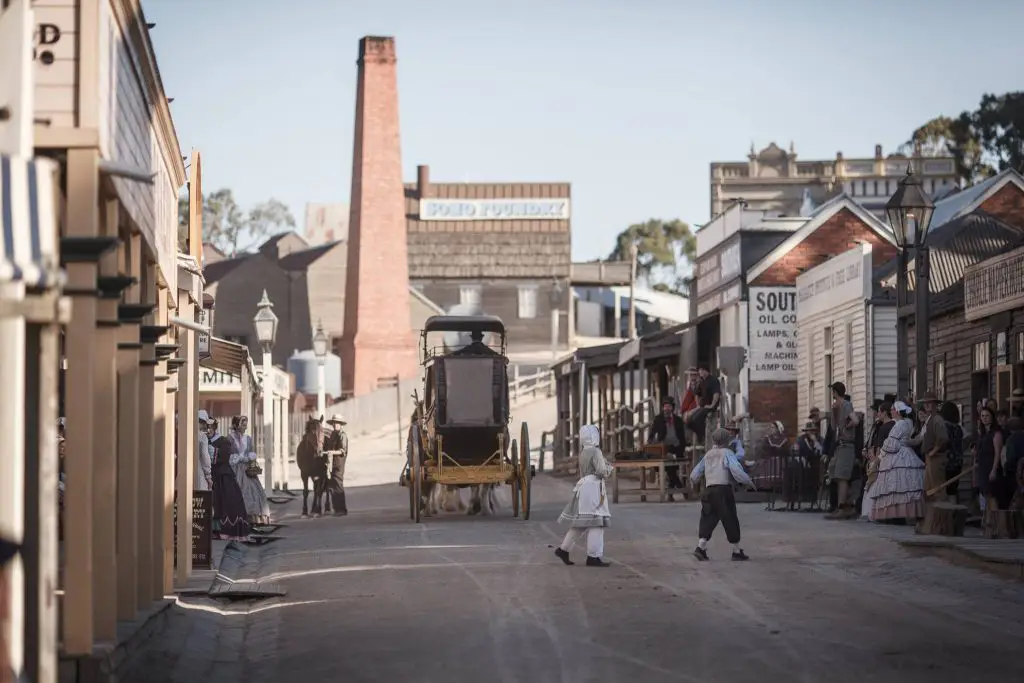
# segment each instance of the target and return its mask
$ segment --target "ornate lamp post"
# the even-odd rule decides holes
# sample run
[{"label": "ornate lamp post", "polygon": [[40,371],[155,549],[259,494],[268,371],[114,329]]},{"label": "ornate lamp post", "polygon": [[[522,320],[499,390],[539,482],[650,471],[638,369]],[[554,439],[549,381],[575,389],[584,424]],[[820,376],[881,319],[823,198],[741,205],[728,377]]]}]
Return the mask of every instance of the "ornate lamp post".
[{"label": "ornate lamp post", "polygon": [[273,304],[269,299],[266,290],[264,290],[254,318],[255,331],[263,353],[262,363],[263,375],[262,383],[263,405],[263,456],[266,468],[264,474],[264,487],[269,492],[273,490],[273,461],[274,443],[272,384],[271,376],[272,368],[272,352],[278,325],[278,317],[272,312]]},{"label": "ornate lamp post", "polygon": [[[927,390],[927,366],[929,346],[929,251],[926,241],[934,210],[934,204],[923,188],[920,180],[914,176],[912,168],[908,165],[907,174],[899,183],[898,189],[886,204],[886,212],[899,249],[897,280],[898,335],[898,395],[903,399],[911,389],[918,398]],[[908,275],[907,271],[909,254],[912,248],[915,264],[915,363],[916,387],[909,387],[909,375],[907,347],[907,335]]]},{"label": "ornate lamp post", "polygon": [[318,368],[317,389],[317,400],[318,412],[321,417],[326,417],[326,391],[325,364],[329,340],[323,328],[322,320],[318,320],[317,325],[312,341],[313,348],[317,361]]}]

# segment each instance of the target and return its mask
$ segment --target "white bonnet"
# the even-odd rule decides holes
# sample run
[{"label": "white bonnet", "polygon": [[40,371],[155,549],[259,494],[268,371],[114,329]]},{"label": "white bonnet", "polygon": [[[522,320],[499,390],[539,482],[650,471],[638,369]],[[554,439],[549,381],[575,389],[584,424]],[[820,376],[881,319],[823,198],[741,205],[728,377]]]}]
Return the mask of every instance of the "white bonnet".
[{"label": "white bonnet", "polygon": [[893,408],[900,414],[905,415],[912,413],[912,408],[907,404],[901,401],[897,401],[893,404]]},{"label": "white bonnet", "polygon": [[587,424],[581,427],[580,432],[580,443],[581,447],[597,447],[600,443],[600,434],[599,430],[596,426]]}]

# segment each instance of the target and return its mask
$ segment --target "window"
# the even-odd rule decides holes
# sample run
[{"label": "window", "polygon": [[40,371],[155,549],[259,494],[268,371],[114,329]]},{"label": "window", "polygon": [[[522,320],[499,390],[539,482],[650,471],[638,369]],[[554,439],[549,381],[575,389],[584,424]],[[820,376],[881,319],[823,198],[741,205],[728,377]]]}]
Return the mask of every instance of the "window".
[{"label": "window", "polygon": [[915,394],[917,386],[917,368],[913,366],[909,368],[909,388],[908,388],[910,403],[913,403],[915,399]]},{"label": "window", "polygon": [[941,400],[945,400],[945,366],[944,359],[939,359],[934,362],[933,373],[935,395]]},{"label": "window", "polygon": [[537,292],[538,290],[536,285],[520,285],[518,289],[518,317],[521,319],[532,319],[537,317]]},{"label": "window", "polygon": [[473,313],[479,312],[481,308],[481,285],[461,285],[459,292],[459,299],[460,305],[469,309]]},{"label": "window", "polygon": [[1024,364],[1024,332],[1020,332],[1016,334],[1017,338],[1016,345],[1017,357],[1017,361]]},{"label": "window", "polygon": [[844,332],[844,364],[848,377],[853,370],[853,326],[851,322],[846,322]]},{"label": "window", "polygon": [[973,349],[973,356],[972,371],[988,371],[990,367],[989,357],[990,349],[990,344],[988,340],[974,344]]}]

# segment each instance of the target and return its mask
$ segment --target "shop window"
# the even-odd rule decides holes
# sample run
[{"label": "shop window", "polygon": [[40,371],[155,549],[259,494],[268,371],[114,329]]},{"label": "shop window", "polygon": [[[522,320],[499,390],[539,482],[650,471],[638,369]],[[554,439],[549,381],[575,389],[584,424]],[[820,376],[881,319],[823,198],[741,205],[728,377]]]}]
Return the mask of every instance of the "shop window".
[{"label": "shop window", "polygon": [[996,337],[996,365],[1006,365],[1009,361],[1008,338],[1006,332],[999,332]]},{"label": "shop window", "polygon": [[1018,363],[1024,363],[1024,332],[1018,332],[1016,336],[1016,359]]},{"label": "shop window", "polygon": [[521,319],[532,319],[537,317],[537,285],[521,285],[518,289],[518,317]]},{"label": "shop window", "polygon": [[945,400],[945,367],[944,358],[941,358],[934,361],[933,371],[934,391],[939,399]]},{"label": "shop window", "polygon": [[972,370],[976,372],[984,371],[988,371],[990,367],[990,344],[988,340],[974,344],[973,351]]},{"label": "shop window", "polygon": [[464,307],[473,313],[479,312],[481,308],[481,285],[461,285],[459,289],[459,299],[460,305]]}]

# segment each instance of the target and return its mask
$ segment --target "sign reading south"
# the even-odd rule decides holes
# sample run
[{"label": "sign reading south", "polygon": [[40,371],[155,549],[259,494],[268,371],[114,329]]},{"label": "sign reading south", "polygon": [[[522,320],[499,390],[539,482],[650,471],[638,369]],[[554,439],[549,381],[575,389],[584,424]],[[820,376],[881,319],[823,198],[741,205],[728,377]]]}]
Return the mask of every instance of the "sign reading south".
[{"label": "sign reading south", "polygon": [[502,220],[568,220],[570,216],[570,202],[566,197],[557,199],[420,199],[419,218],[423,221],[479,221]]}]

